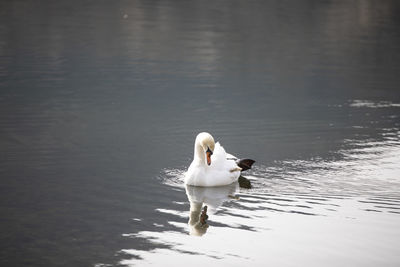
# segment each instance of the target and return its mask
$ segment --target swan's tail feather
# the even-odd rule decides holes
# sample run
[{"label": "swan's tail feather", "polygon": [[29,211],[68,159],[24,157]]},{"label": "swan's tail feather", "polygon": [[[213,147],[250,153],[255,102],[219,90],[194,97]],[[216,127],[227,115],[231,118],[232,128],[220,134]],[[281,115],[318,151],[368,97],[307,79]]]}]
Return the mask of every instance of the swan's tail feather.
[{"label": "swan's tail feather", "polygon": [[242,168],[242,172],[243,171],[250,169],[252,165],[255,161],[251,159],[242,159],[237,161],[237,165],[241,168]]}]

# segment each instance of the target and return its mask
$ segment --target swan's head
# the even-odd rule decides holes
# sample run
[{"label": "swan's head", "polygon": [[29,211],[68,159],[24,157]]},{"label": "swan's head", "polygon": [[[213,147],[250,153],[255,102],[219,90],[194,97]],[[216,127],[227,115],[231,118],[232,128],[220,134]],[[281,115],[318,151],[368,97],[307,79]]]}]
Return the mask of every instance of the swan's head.
[{"label": "swan's head", "polygon": [[196,138],[196,144],[201,146],[203,149],[204,150],[208,166],[209,165],[211,164],[211,156],[213,153],[215,147],[215,143],[214,139],[209,133],[203,132],[201,133],[199,133]]}]

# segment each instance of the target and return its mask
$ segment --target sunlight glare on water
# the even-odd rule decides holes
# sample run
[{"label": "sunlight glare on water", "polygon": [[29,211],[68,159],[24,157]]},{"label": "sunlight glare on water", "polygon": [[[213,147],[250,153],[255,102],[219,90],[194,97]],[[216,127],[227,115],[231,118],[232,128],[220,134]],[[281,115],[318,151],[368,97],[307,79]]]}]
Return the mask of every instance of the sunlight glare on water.
[{"label": "sunlight glare on water", "polygon": [[[242,266],[249,263],[259,267],[269,263],[276,266],[295,266],[297,262],[314,266],[337,266],[338,264],[372,266],[396,266],[400,259],[400,251],[399,247],[400,231],[397,226],[400,222],[400,181],[398,177],[400,173],[400,149],[399,128],[384,129],[383,140],[379,141],[344,140],[343,149],[339,150],[340,159],[332,160],[318,159],[275,162],[273,167],[257,165],[245,175],[253,182],[253,189],[249,190],[240,188],[235,184],[229,186],[210,188],[183,186],[184,170],[175,169],[165,170],[161,178],[166,184],[186,193],[188,201],[175,205],[176,209],[158,209],[159,216],[172,215],[165,223],[173,226],[173,230],[146,231],[123,235],[129,238],[146,240],[154,246],[152,250],[130,249],[123,249],[119,252],[127,257],[119,263],[128,266],[139,264],[143,266],[154,265],[172,266],[177,263],[169,259],[179,258],[179,264],[189,264],[193,266],[204,266],[204,264],[219,264],[221,259],[226,266]],[[206,205],[208,209],[208,221],[202,223],[201,214]],[[367,106],[375,108],[376,104],[372,103]]]}]

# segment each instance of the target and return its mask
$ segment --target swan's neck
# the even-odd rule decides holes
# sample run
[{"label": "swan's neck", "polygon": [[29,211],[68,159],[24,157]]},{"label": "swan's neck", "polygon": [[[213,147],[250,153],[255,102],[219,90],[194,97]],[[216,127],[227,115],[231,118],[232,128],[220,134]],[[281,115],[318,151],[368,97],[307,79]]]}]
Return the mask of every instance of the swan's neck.
[{"label": "swan's neck", "polygon": [[200,164],[205,164],[205,152],[202,146],[196,142],[195,144],[194,151],[194,161],[195,161]]}]

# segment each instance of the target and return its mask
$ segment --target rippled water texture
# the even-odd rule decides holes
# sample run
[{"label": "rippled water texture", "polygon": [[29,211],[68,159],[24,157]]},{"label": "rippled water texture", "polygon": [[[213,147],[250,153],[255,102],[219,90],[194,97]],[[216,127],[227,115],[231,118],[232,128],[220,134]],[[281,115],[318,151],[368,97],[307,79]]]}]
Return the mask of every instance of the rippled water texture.
[{"label": "rippled water texture", "polygon": [[[0,227],[0,266],[185,266],[246,266],[400,266],[400,39],[399,6],[397,1],[178,1],[0,1]],[[184,187],[183,176],[192,159],[194,138],[199,131],[208,131],[233,155],[256,160],[254,168],[243,174],[254,184],[252,189],[239,188],[236,184],[218,188]]]}]

